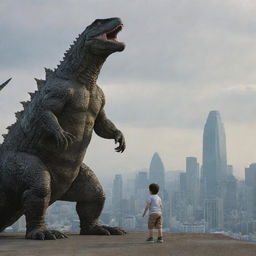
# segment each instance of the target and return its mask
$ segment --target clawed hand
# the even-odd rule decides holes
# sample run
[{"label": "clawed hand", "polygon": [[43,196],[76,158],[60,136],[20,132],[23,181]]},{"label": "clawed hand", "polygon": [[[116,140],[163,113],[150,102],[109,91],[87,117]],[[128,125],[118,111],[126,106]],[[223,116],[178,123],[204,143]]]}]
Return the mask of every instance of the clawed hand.
[{"label": "clawed hand", "polygon": [[66,151],[68,147],[68,146],[73,143],[74,139],[75,141],[75,136],[74,136],[70,133],[63,130],[62,130],[55,134],[55,135],[57,146],[59,149],[60,147],[65,149]]},{"label": "clawed hand", "polygon": [[119,143],[119,146],[115,148],[116,153],[117,152],[121,152],[121,153],[125,150],[126,146],[125,139],[121,131],[118,130],[116,133],[115,140],[115,144]]}]

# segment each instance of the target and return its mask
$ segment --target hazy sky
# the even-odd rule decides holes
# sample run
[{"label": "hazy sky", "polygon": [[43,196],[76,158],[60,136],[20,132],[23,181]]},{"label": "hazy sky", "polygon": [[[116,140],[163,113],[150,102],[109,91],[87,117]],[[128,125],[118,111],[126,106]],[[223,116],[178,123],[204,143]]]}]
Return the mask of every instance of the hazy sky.
[{"label": "hazy sky", "polygon": [[114,143],[94,136],[87,153],[85,161],[100,177],[105,176],[109,173],[128,173],[148,166],[155,150],[159,152],[167,170],[184,169],[186,156],[197,156],[201,164],[203,128],[209,111],[215,109],[220,111],[226,132],[227,140],[228,162],[234,165],[236,175],[243,177],[245,167],[256,160],[256,0],[150,0],[125,1],[119,0],[61,0],[36,0],[0,0],[0,83],[13,76],[12,82],[0,94],[0,132],[4,133],[7,126],[15,120],[14,112],[22,107],[18,102],[28,98],[27,91],[34,91],[36,87],[33,77],[44,78],[43,67],[55,68],[69,45],[79,33],[96,18],[121,17],[125,26],[119,37],[127,46],[124,52],[110,56],[102,70],[98,83],[103,88],[107,100],[106,111],[109,117],[125,134],[128,148],[124,154],[114,153]]}]

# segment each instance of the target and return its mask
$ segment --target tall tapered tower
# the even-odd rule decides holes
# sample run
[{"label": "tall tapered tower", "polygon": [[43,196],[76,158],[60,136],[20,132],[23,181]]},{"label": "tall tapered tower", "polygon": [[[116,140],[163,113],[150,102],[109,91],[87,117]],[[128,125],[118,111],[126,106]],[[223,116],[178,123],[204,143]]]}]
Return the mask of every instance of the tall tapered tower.
[{"label": "tall tapered tower", "polygon": [[164,190],[165,184],[165,171],[163,163],[158,153],[154,153],[150,164],[149,175],[149,183],[155,183],[159,184],[160,188],[160,194],[162,194]]},{"label": "tall tapered tower", "polygon": [[204,198],[209,198],[222,197],[222,191],[227,174],[227,167],[226,144],[226,140],[224,128],[220,115],[219,111],[211,111],[208,116],[204,129],[203,140],[203,156],[202,177],[204,196]]}]

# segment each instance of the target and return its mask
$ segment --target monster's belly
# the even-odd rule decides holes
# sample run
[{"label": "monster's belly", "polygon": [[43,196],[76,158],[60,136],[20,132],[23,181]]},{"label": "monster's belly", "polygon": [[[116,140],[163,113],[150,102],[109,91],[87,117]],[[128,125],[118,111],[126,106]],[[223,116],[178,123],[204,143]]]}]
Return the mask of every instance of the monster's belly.
[{"label": "monster's belly", "polygon": [[75,138],[72,144],[69,144],[67,149],[57,147],[56,141],[54,137],[50,136],[44,139],[43,143],[41,144],[40,149],[39,156],[45,164],[51,174],[52,180],[52,195],[57,198],[64,194],[77,176],[82,162],[84,158],[87,148],[90,142],[93,130],[94,122],[94,117],[87,112],[83,112],[77,113],[77,112],[70,115],[66,114],[58,117],[59,122],[62,128],[67,132],[71,133]]},{"label": "monster's belly", "polygon": [[69,133],[74,136],[73,142],[69,143],[67,148],[64,148],[64,144],[58,147],[56,139],[54,136],[48,136],[44,138],[39,144],[40,152],[44,157],[45,154],[50,161],[47,162],[57,162],[62,164],[65,166],[73,166],[82,162],[84,155],[89,144],[91,139],[95,118],[87,112],[82,112],[78,113],[76,112],[71,115],[63,114],[63,116],[59,116],[58,119],[60,125],[64,131]]}]

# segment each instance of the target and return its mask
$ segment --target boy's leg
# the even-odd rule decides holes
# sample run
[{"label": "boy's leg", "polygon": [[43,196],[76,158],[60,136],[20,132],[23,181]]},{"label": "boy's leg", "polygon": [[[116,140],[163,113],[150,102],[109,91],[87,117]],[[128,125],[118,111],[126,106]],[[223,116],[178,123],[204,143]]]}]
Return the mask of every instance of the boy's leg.
[{"label": "boy's leg", "polygon": [[149,238],[152,237],[153,237],[153,229],[149,229]]},{"label": "boy's leg", "polygon": [[147,240],[145,241],[147,242],[154,243],[153,234],[153,229],[149,228],[148,230],[149,232],[149,236]]},{"label": "boy's leg", "polygon": [[148,218],[148,226],[149,238],[153,237],[153,233],[154,223],[154,215],[152,214],[150,214]]},{"label": "boy's leg", "polygon": [[158,229],[158,237],[163,237],[162,227]]},{"label": "boy's leg", "polygon": [[162,228],[159,228],[158,231],[158,236],[157,243],[163,243],[164,241],[163,242],[163,237]]},{"label": "boy's leg", "polygon": [[159,243],[163,243],[163,238],[162,223],[162,216],[160,215],[157,221],[156,225],[158,229],[158,237],[157,242]]},{"label": "boy's leg", "polygon": [[148,227],[149,237],[146,241],[146,242],[150,242],[152,243],[154,242],[153,235],[153,228],[152,215],[149,215],[148,222]]}]

